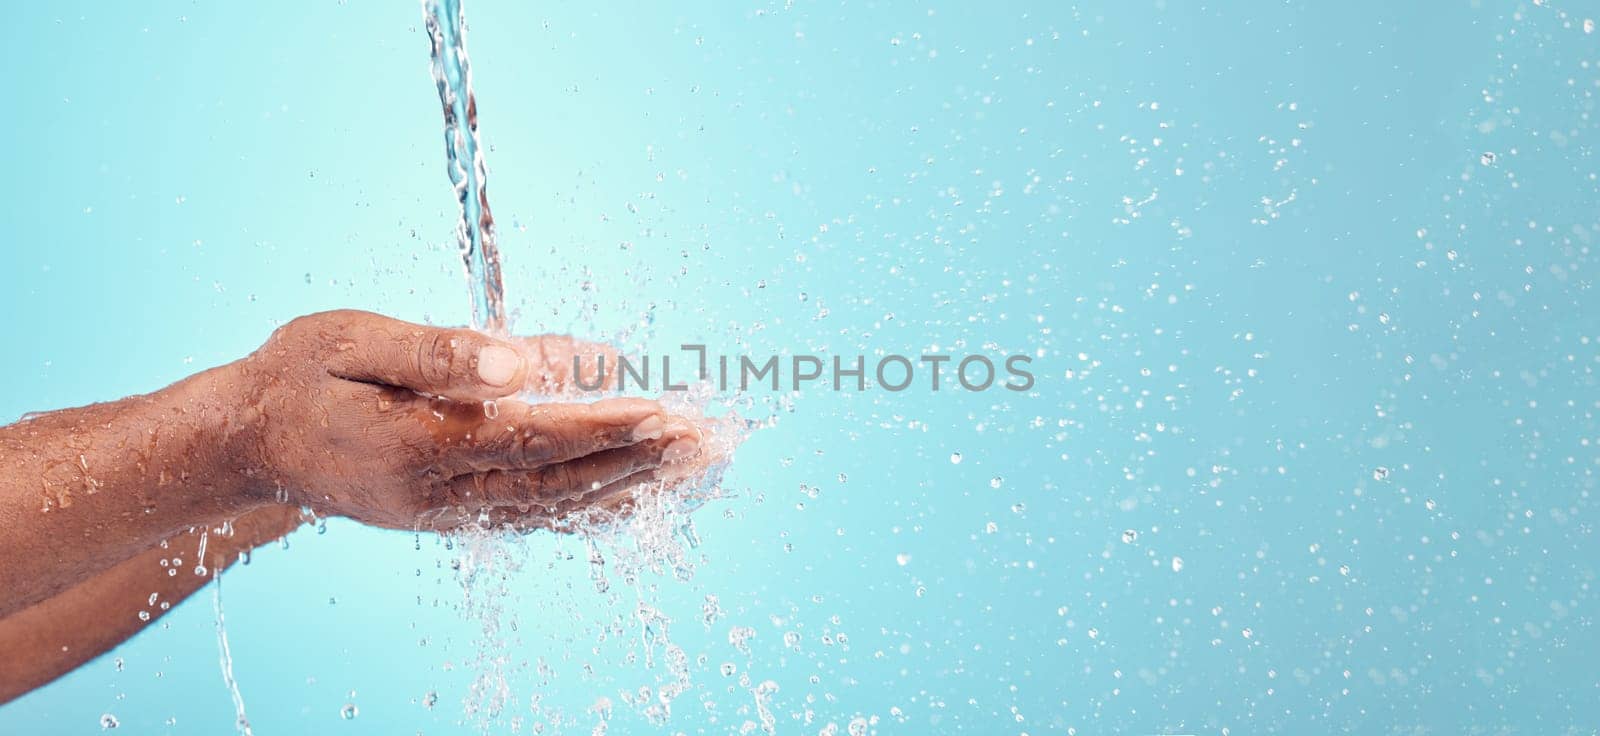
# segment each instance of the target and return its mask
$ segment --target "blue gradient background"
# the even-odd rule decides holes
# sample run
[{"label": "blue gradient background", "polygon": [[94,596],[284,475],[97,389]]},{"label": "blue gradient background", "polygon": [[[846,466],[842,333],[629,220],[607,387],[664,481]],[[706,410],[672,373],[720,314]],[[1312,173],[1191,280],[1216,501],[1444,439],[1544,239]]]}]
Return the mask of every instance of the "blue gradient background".
[{"label": "blue gradient background", "polygon": [[[1595,733],[1600,724],[1595,531],[1600,349],[1594,125],[1600,54],[1578,3],[1046,3],[557,5],[469,0],[470,44],[510,300],[520,330],[615,335],[648,319],[647,349],[702,341],[721,353],[1035,353],[1035,391],[762,394],[753,413],[780,417],[740,449],[725,498],[700,512],[696,577],[597,594],[580,543],[538,535],[512,548],[498,607],[518,627],[506,645],[513,702],[485,727],[462,710],[484,637],[440,542],[333,521],[226,574],[227,630],[254,733],[591,732],[600,697],[615,702],[611,732],[733,733],[759,721],[750,688],[771,679],[777,732],[812,734],[862,718],[872,733]],[[410,1],[297,4],[29,3],[11,8],[1,47],[8,78],[0,303],[7,356],[0,419],[144,392],[250,352],[280,323],[308,311],[351,306],[444,325],[468,321],[421,11]],[[90,733],[109,712],[131,733],[229,733],[209,589],[112,654],[0,710],[0,733]],[[660,605],[695,667],[666,727],[648,724],[619,696],[661,682],[631,619],[635,594]],[[755,628],[749,655],[727,643],[730,626]],[[705,627],[699,607],[710,593],[728,615]]]}]

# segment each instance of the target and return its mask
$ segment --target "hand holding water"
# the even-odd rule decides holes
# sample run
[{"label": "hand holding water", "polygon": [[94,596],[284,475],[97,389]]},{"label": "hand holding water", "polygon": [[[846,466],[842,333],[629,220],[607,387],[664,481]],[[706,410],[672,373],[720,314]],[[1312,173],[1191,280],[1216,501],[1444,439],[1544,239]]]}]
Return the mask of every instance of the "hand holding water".
[{"label": "hand holding water", "polygon": [[225,473],[240,478],[243,491],[257,503],[276,501],[305,505],[322,514],[346,516],[373,525],[404,529],[443,529],[487,515],[498,522],[522,515],[567,511],[610,500],[666,464],[685,463],[697,454],[700,431],[689,419],[669,416],[657,401],[619,397],[590,403],[528,403],[513,397],[531,386],[553,393],[569,386],[570,362],[559,359],[578,350],[575,343],[558,337],[508,343],[470,330],[423,327],[368,313],[341,310],[300,318],[282,328],[255,354],[231,366],[232,393],[242,398]]}]

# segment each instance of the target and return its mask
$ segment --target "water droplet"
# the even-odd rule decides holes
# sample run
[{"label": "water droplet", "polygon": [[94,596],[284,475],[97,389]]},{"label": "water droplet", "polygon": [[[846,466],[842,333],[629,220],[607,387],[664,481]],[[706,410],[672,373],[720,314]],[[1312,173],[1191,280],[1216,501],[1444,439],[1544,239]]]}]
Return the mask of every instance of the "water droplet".
[{"label": "water droplet", "polygon": [[1436,510],[1437,506],[1436,501],[1430,498],[1426,500],[1424,505],[1427,510],[1432,511]]},{"label": "water droplet", "polygon": [[1003,483],[1003,478],[1000,476],[994,476],[990,481],[990,487],[996,489],[1000,488]]},{"label": "water droplet", "polygon": [[340,713],[341,718],[345,720],[354,720],[359,714],[359,709],[354,703],[347,703],[341,708]]},{"label": "water droplet", "polygon": [[736,672],[736,665],[731,662],[725,662],[720,667],[721,674],[725,677],[732,677]]},{"label": "water droplet", "polygon": [[1248,639],[1253,639],[1253,630],[1248,627],[1241,629],[1241,634],[1243,638]]},{"label": "water droplet", "polygon": [[432,709],[437,704],[438,698],[437,692],[430,690],[424,696],[422,702],[425,707]]},{"label": "water droplet", "polygon": [[1181,572],[1184,566],[1184,560],[1178,556],[1174,556],[1171,560],[1171,568],[1173,572]]},{"label": "water droplet", "polygon": [[900,553],[896,555],[896,561],[899,566],[905,566],[911,561],[911,556],[907,553]]},{"label": "water droplet", "polygon": [[1495,164],[1497,157],[1495,153],[1491,152],[1483,152],[1480,157],[1480,163],[1485,166],[1490,166]]},{"label": "water droplet", "polygon": [[741,626],[735,626],[730,629],[728,635],[728,642],[740,651],[746,654],[750,654],[750,649],[748,644],[748,640],[756,635],[756,631],[752,628]]},{"label": "water droplet", "polygon": [[498,415],[498,403],[494,400],[487,400],[482,403],[483,413],[487,419],[495,419]]},{"label": "water droplet", "polygon": [[1390,474],[1390,468],[1383,466],[1378,466],[1372,471],[1372,476],[1375,481],[1386,481]]},{"label": "water droplet", "polygon": [[101,728],[104,730],[114,729],[120,726],[120,722],[117,717],[110,713],[106,713],[101,715],[99,720]]},{"label": "water droplet", "polygon": [[1131,529],[1127,529],[1122,532],[1121,538],[1123,543],[1128,544],[1134,543],[1138,538],[1138,531]]},{"label": "water droplet", "polygon": [[953,464],[960,464],[962,461],[962,454],[959,452],[953,452],[950,456],[950,462]]}]

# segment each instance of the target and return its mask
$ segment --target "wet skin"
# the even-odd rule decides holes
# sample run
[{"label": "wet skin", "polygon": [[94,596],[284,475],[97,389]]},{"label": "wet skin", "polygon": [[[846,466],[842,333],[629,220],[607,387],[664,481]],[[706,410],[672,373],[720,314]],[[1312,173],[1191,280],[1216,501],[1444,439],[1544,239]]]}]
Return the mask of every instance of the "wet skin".
[{"label": "wet skin", "polygon": [[[655,401],[622,397],[585,402],[572,377],[572,355],[611,351],[559,335],[503,341],[471,331],[415,325],[364,312],[335,311],[301,317],[279,329],[252,355],[143,396],[39,415],[0,430],[0,591],[0,703],[54,679],[129,637],[164,609],[146,604],[150,593],[174,604],[251,548],[278,539],[304,522],[300,508],[393,529],[443,531],[468,523],[560,528],[562,519],[585,509],[626,510],[629,490],[648,480],[683,478],[705,469],[700,444],[706,425],[668,413]],[[534,405],[510,397],[530,391],[562,398]],[[176,576],[159,563],[172,557],[185,560]],[[206,559],[198,558],[199,533],[206,532]]]}]

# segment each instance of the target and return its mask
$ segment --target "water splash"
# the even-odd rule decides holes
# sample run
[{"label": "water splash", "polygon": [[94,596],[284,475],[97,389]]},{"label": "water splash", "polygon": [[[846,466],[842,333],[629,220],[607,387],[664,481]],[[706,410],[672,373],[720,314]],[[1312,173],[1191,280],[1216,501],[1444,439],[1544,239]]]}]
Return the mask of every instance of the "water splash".
[{"label": "water splash", "polygon": [[506,334],[508,327],[505,311],[500,261],[493,220],[486,193],[486,166],[479,140],[476,104],[471,84],[470,64],[466,46],[466,25],[460,0],[425,0],[423,7],[425,25],[431,44],[432,71],[443,110],[448,172],[458,201],[460,214],[456,229],[457,243],[466,267],[472,301],[473,326],[493,334]]},{"label": "water splash", "polygon": [[459,548],[459,556],[450,563],[456,571],[463,593],[462,614],[481,625],[475,656],[466,664],[477,673],[463,702],[465,717],[487,733],[493,722],[500,718],[512,700],[511,681],[521,669],[513,655],[519,648],[520,642],[514,633],[519,628],[515,611],[508,611],[503,604],[512,593],[509,584],[511,578],[522,566],[522,561],[495,535],[469,529],[451,535],[447,545]]},{"label": "water splash", "polygon": [[[700,558],[695,549],[700,542],[689,515],[710,501],[729,495],[722,486],[722,474],[733,451],[748,433],[746,422],[729,414],[704,436],[702,447],[714,461],[696,476],[671,482],[647,480],[629,492],[634,502],[627,512],[593,508],[568,517],[557,524],[578,549],[556,549],[558,562],[586,566],[592,586],[616,615],[611,623],[600,624],[600,642],[631,631],[628,661],[641,661],[651,683],[621,693],[621,699],[650,724],[663,727],[671,719],[673,702],[692,689],[690,655],[670,637],[672,619],[662,610],[661,589],[652,581],[663,579],[681,582],[691,581]],[[510,711],[509,706],[517,700],[511,685],[526,663],[515,655],[521,646],[513,581],[528,562],[525,533],[511,525],[492,526],[486,517],[448,533],[443,544],[457,553],[450,563],[463,590],[462,613],[482,627],[477,654],[466,663],[476,674],[464,703],[467,720],[486,730]],[[535,695],[531,712],[551,728],[565,721],[562,713],[543,708]],[[721,615],[715,596],[707,596],[705,618]],[[543,680],[553,676],[540,659],[539,674]]]}]

